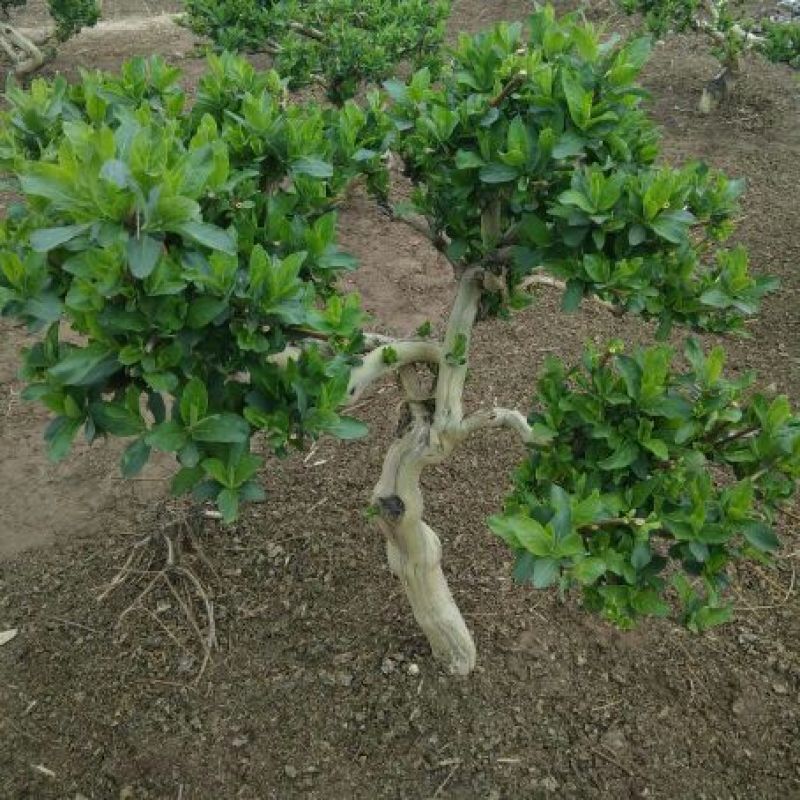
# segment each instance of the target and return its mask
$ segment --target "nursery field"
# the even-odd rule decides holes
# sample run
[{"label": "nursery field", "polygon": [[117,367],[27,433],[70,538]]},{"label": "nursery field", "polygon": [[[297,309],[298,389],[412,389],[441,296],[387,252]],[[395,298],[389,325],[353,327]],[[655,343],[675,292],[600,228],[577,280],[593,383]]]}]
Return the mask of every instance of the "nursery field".
[{"label": "nursery field", "polygon": [[[500,507],[524,448],[510,433],[481,433],[425,475],[427,520],[442,538],[445,573],[478,646],[478,667],[467,679],[448,675],[437,665],[386,562],[384,540],[364,512],[399,421],[401,394],[390,380],[364,397],[353,412],[371,427],[368,438],[341,443],[325,436],[308,452],[268,462],[262,476],[268,501],[245,508],[232,528],[207,518],[192,563],[213,595],[217,646],[207,655],[177,596],[162,586],[138,604],[143,582],[130,582],[98,600],[139,540],[184,523],[185,506],[167,497],[168,460],[155,460],[134,480],[121,479],[119,441],[80,444],[57,466],[48,462],[42,436],[48,413],[21,398],[18,350],[29,340],[23,326],[0,320],[0,632],[16,628],[16,637],[0,646],[0,798],[12,800],[293,800],[531,800],[535,798],[800,799],[800,505],[780,517],[781,550],[774,566],[744,564],[734,573],[734,621],[696,636],[669,620],[645,620],[631,632],[620,631],[582,609],[577,600],[513,583],[509,550],[487,530],[486,518]],[[730,372],[751,370],[800,405],[800,82],[797,71],[750,55],[731,100],[707,117],[696,110],[700,91],[715,63],[692,34],[657,43],[644,74],[650,112],[662,131],[666,161],[702,160],[748,183],[733,241],[747,246],[754,271],[779,277],[781,285],[747,326],[750,337],[725,339]],[[656,326],[586,303],[572,315],[560,311],[558,293],[544,287],[534,305],[507,320],[487,319],[476,330],[467,405],[528,408],[536,375],[551,352],[574,361],[587,341],[651,343]],[[347,277],[382,333],[408,336],[427,320],[440,332],[455,291],[448,264],[426,239],[382,213],[356,192],[340,212],[340,243],[361,265]],[[190,86],[204,70],[199,41],[170,19],[182,4],[163,0],[104,0],[103,22],[64,44],[45,72],[75,75],[80,66],[112,70],[132,55],[158,53],[182,70]],[[448,35],[477,31],[498,20],[524,20],[533,4],[514,0],[455,0]],[[635,22],[606,1],[588,5],[587,18],[611,31],[630,32]],[[34,28],[44,14],[34,2],[23,22]]]}]

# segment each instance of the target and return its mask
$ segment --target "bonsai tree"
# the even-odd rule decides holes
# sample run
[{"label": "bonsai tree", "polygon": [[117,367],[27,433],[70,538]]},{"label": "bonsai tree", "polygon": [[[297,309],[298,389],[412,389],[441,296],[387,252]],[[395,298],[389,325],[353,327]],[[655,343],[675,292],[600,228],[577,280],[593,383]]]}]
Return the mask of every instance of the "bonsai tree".
[{"label": "bonsai tree", "polygon": [[273,55],[275,68],[296,87],[315,81],[324,85],[331,99],[338,103],[353,95],[364,81],[375,82],[391,75],[399,61],[410,61],[414,66],[435,68],[439,62],[437,52],[444,37],[444,22],[450,10],[450,0],[371,0],[359,2],[352,0],[314,0],[310,2],[286,0],[186,0],[186,25],[198,34],[209,37],[217,48],[232,51],[265,52]]},{"label": "bonsai tree", "polygon": [[0,48],[10,61],[12,74],[25,75],[34,72],[54,56],[56,43],[65,41],[80,31],[82,27],[94,25],[99,18],[102,0],[48,0],[47,6],[54,23],[52,28],[37,32],[33,35],[26,35],[8,22],[11,9],[23,7],[27,4],[27,0],[0,0]]},{"label": "bonsai tree", "polygon": [[773,62],[784,62],[794,67],[800,66],[800,23],[790,20],[761,20],[758,24],[732,14],[728,0],[624,0],[620,0],[621,7],[628,13],[640,12],[645,15],[645,24],[648,30],[656,36],[662,37],[670,32],[698,31],[706,36],[720,64],[720,71],[704,87],[698,109],[707,115],[730,96],[739,77],[742,54],[755,49]]},{"label": "bonsai tree", "polygon": [[[641,616],[676,613],[696,631],[723,621],[730,612],[722,597],[729,565],[744,557],[765,559],[779,546],[771,525],[800,473],[800,422],[785,399],[750,390],[750,378],[724,379],[722,351],[686,341],[683,360],[665,343],[627,353],[618,341],[588,352],[577,367],[548,360],[528,414],[510,408],[464,409],[473,326],[488,315],[507,315],[531,302],[531,291],[559,288],[568,311],[588,302],[655,321],[662,339],[675,323],[699,330],[745,332],[743,321],[774,282],[749,276],[745,251],[718,248],[730,229],[741,185],[698,164],[675,169],[656,164],[658,137],[643,111],[635,79],[647,56],[647,41],[602,42],[592,27],[546,8],[534,14],[526,38],[520,25],[503,24],[475,37],[462,37],[436,85],[427,69],[339,109],[288,103],[285,81],[230,55],[212,57],[189,114],[175,72],[158,60],[131,62],[118,76],[84,73],[80,85],[39,83],[10,97],[0,156],[25,197],[0,227],[0,308],[42,334],[23,355],[26,397],[42,402],[56,414],[45,435],[53,458],[63,457],[76,435],[128,437],[121,470],[134,476],[156,448],[177,457],[172,492],[216,504],[225,522],[234,522],[241,502],[263,500],[255,441],[280,455],[324,433],[344,438],[365,435],[365,426],[344,413],[376,381],[394,373],[404,391],[407,415],[385,459],[369,509],[386,536],[390,569],[402,583],[435,655],[452,673],[467,674],[475,664],[475,647],[442,573],[440,541],[424,519],[420,475],[481,429],[509,428],[529,449],[504,509],[488,523],[515,553],[517,579],[537,586],[582,587],[586,605],[625,627]],[[401,158],[416,187],[410,209],[394,209],[448,257],[458,289],[442,339],[389,340],[367,333],[358,297],[339,293],[336,277],[356,264],[336,246],[336,203],[358,179],[386,206],[389,186],[384,157],[390,149]]]}]

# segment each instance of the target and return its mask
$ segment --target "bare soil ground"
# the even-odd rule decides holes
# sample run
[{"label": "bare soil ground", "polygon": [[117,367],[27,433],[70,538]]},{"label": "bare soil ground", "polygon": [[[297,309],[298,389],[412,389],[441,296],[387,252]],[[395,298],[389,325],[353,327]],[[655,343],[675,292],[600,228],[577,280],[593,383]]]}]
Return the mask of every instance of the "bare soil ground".
[{"label": "bare soil ground", "polygon": [[[783,556],[776,567],[744,570],[735,583],[737,622],[697,638],[664,621],[619,634],[576,606],[512,584],[508,552],[487,533],[484,520],[500,503],[521,450],[512,438],[485,435],[425,478],[430,522],[442,536],[451,585],[479,644],[479,668],[467,681],[441,675],[384,563],[383,544],[363,513],[396,422],[399,397],[391,385],[374,394],[358,412],[373,428],[369,440],[353,443],[320,442],[313,454],[270,464],[263,477],[270,499],[229,531],[208,520],[199,536],[208,564],[198,568],[215,596],[218,648],[198,681],[203,649],[164,584],[118,626],[119,613],[136,600],[137,588],[125,587],[100,604],[95,598],[140,538],[168,530],[182,510],[163,501],[165,464],[155,464],[135,483],[117,479],[118,445],[81,448],[57,468],[46,462],[40,437],[46,415],[20,400],[16,352],[27,336],[6,322],[0,324],[0,629],[19,628],[16,639],[0,647],[0,798],[78,800],[262,798],[509,800],[540,798],[800,798],[800,606],[795,577],[800,553],[796,518],[785,518]],[[732,102],[712,118],[698,116],[695,103],[714,65],[697,39],[679,38],[657,47],[645,78],[670,161],[699,158],[749,181],[736,240],[748,245],[755,268],[781,277],[783,290],[768,300],[750,339],[727,342],[733,370],[752,368],[800,403],[800,99],[796,74],[753,58]],[[492,320],[478,329],[471,402],[526,406],[535,374],[547,352],[574,356],[587,339],[649,341],[653,331],[635,320],[620,320],[593,309],[562,315],[556,298],[544,293],[539,304],[507,323]],[[342,217],[342,240],[362,261],[353,279],[382,328],[408,333],[427,318],[440,325],[452,292],[446,267],[427,246],[356,198]],[[191,35],[161,17],[179,4],[139,0],[105,0],[108,25],[69,42],[51,68],[70,73],[79,65],[112,68],[135,53],[160,52],[195,76],[202,71]],[[474,31],[496,19],[524,19],[529,3],[457,1],[451,29]],[[603,5],[590,14],[615,30],[630,24]],[[27,23],[37,25],[42,13],[34,6]]]}]

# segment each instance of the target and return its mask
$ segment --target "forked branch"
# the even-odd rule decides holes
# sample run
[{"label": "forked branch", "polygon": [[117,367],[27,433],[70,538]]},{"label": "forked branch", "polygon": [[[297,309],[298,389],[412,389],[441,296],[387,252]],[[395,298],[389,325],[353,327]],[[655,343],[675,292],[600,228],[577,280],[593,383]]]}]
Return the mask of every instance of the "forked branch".
[{"label": "forked branch", "polygon": [[440,362],[442,349],[437,342],[419,341],[399,341],[381,345],[374,349],[365,356],[361,364],[352,370],[347,395],[349,405],[356,402],[368,388],[390,373],[396,371],[405,366],[419,363],[436,365]]}]

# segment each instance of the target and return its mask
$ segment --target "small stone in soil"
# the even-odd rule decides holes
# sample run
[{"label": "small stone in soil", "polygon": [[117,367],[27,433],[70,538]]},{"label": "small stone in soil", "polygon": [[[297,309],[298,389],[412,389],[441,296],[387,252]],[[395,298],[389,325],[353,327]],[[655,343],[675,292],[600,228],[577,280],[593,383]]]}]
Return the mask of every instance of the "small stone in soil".
[{"label": "small stone in soil", "polygon": [[287,765],[284,767],[284,771],[287,777],[291,779],[295,779],[298,775],[298,771],[293,765]]},{"label": "small stone in soil", "polygon": [[337,682],[342,686],[346,688],[350,687],[353,683],[355,677],[349,673],[341,672],[337,674]]},{"label": "small stone in soil", "polygon": [[540,784],[543,789],[548,792],[553,792],[557,791],[558,787],[558,783],[556,779],[552,776],[548,776],[540,780]]},{"label": "small stone in soil", "polygon": [[618,729],[609,729],[601,738],[601,744],[607,748],[615,752],[620,752],[626,749],[627,743],[624,735],[622,731]]},{"label": "small stone in soil", "polygon": [[382,673],[387,675],[393,672],[395,668],[396,664],[393,660],[389,658],[385,658],[382,663],[381,668]]}]

